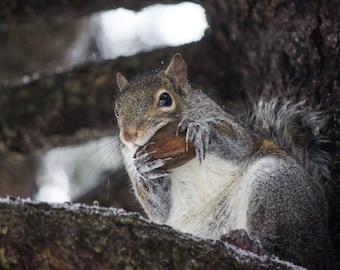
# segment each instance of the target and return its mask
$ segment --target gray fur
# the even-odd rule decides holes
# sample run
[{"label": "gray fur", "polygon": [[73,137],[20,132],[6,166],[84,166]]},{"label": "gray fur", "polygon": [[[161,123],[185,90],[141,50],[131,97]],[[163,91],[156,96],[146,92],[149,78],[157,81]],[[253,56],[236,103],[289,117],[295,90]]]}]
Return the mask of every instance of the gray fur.
[{"label": "gray fur", "polygon": [[[181,56],[176,54],[166,71],[138,78],[128,83],[122,75],[118,76],[118,83],[123,88],[116,101],[116,109],[119,116],[118,123],[121,129],[122,151],[126,168],[129,174],[134,192],[150,219],[172,226],[177,229],[203,237],[216,239],[235,230],[246,230],[251,237],[258,239],[266,250],[282,258],[313,269],[334,269],[327,225],[327,204],[321,179],[329,177],[328,164],[331,156],[321,148],[328,140],[321,134],[326,124],[325,118],[321,114],[304,107],[302,103],[294,104],[276,99],[269,101],[261,100],[254,106],[252,113],[243,117],[226,112],[202,92],[189,87],[186,77],[186,66]],[[145,148],[133,157],[137,147],[133,142],[133,134],[141,134],[137,141],[144,146],[158,129],[174,121],[180,121],[178,130],[186,130],[186,141],[194,143],[197,158],[169,172],[160,169],[165,160],[151,160]],[[158,108],[155,99],[160,89],[165,89],[171,96],[175,105],[174,110],[163,110]]]},{"label": "gray fur", "polygon": [[284,149],[293,157],[309,172],[311,176],[318,180],[330,177],[329,166],[330,154],[322,148],[328,141],[326,136],[322,135],[327,123],[327,118],[320,112],[316,112],[309,108],[304,106],[304,101],[294,105],[290,102],[282,102],[280,99],[276,98],[269,101],[261,100],[255,105],[249,123],[254,128],[254,132],[259,133],[275,141],[278,145]]}]

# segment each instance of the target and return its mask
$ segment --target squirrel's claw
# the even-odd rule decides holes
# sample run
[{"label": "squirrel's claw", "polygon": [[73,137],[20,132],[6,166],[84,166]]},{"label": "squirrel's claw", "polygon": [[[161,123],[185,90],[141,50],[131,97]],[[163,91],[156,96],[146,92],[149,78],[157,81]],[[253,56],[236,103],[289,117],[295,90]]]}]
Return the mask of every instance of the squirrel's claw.
[{"label": "squirrel's claw", "polygon": [[183,118],[178,125],[176,132],[176,136],[178,136],[179,133],[184,133],[187,129],[190,123],[191,123],[195,121],[189,118]]},{"label": "squirrel's claw", "polygon": [[199,159],[200,163],[205,159],[205,156],[208,149],[208,147],[210,140],[210,128],[208,123],[204,122],[194,121],[188,118],[183,118],[185,119],[182,119],[178,126],[177,133],[178,135],[178,131],[183,133],[186,129],[186,149],[188,152],[188,143],[193,141],[196,155]]},{"label": "squirrel's claw", "polygon": [[136,168],[138,173],[141,177],[141,178],[150,180],[160,178],[165,176],[169,174],[165,171],[167,170],[160,169],[165,163],[166,160],[160,159],[149,161],[150,158],[148,154],[144,154],[140,160],[136,158],[135,163]]},{"label": "squirrel's claw", "polygon": [[151,154],[157,153],[155,152],[157,151],[147,152],[147,148],[148,144],[146,144],[136,155],[134,162],[136,169],[141,178],[146,179],[155,179],[163,177],[169,174],[165,171],[167,170],[160,169],[165,163],[168,160],[172,158],[151,160]]}]

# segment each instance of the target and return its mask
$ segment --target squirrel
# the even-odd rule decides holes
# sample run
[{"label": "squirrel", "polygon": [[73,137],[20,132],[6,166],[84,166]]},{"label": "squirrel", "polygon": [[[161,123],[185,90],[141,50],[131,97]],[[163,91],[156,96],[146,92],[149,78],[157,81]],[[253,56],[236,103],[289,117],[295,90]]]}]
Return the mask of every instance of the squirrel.
[{"label": "squirrel", "polygon": [[[221,107],[201,91],[193,89],[188,82],[186,63],[178,52],[173,57],[168,68],[140,75],[129,81],[120,73],[116,73],[119,90],[115,100],[115,115],[117,119],[123,159],[136,197],[151,220],[199,237],[213,239],[221,239],[236,232],[245,231],[250,238],[258,240],[265,251],[278,257],[312,269],[333,269],[334,265],[330,240],[327,224],[328,220],[327,202],[321,179],[329,178],[328,164],[331,156],[320,147],[327,141],[320,131],[326,126],[325,117],[320,113],[304,107],[302,103],[294,104],[277,98],[267,101],[262,97],[250,113],[233,113]],[[141,146],[147,146],[150,139],[159,129],[178,120],[178,132],[186,131],[186,142],[193,142],[196,157],[183,165],[168,171],[161,168],[167,160],[151,160],[145,147],[134,157],[136,150]]]}]

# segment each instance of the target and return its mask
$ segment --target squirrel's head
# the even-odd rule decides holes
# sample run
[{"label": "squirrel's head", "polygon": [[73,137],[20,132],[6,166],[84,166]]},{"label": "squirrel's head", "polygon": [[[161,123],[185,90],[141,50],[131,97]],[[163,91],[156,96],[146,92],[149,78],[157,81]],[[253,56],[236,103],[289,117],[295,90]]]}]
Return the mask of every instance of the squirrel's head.
[{"label": "squirrel's head", "polygon": [[115,113],[120,131],[120,140],[127,146],[135,148],[146,144],[156,131],[169,123],[181,119],[181,113],[186,106],[184,99],[192,92],[187,77],[187,67],[181,55],[177,52],[173,57],[167,69],[152,73],[142,75],[135,78],[130,82],[120,73],[117,73],[117,83],[119,90],[115,104]]}]

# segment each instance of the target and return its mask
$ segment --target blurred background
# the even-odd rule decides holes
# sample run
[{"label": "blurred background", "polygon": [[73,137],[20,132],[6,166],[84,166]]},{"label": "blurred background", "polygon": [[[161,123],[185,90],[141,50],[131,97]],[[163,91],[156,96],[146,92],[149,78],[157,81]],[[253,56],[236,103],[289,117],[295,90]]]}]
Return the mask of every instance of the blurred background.
[{"label": "blurred background", "polygon": [[[2,89],[13,92],[25,85],[22,95],[28,96],[22,105],[26,109],[35,111],[39,110],[29,93],[33,83],[53,74],[63,74],[67,76],[73,76],[72,70],[78,66],[92,64],[166,47],[172,47],[199,41],[203,36],[208,27],[204,9],[198,4],[184,2],[175,5],[154,4],[137,11],[122,8],[118,8],[62,21],[44,22],[36,21],[32,18],[26,22],[12,25],[5,22],[0,24],[0,78]],[[103,105],[102,100],[112,105],[111,111],[106,111],[104,128],[96,130],[91,125],[92,120],[85,117],[81,119],[58,121],[59,129],[66,130],[73,126],[89,127],[95,135],[91,139],[91,134],[74,141],[35,146],[30,149],[25,149],[30,141],[20,142],[16,153],[5,151],[4,145],[0,161],[0,196],[21,196],[43,201],[58,202],[70,201],[91,204],[95,201],[104,206],[122,207],[131,210],[140,210],[131,193],[128,183],[128,178],[124,170],[119,150],[119,142],[116,136],[117,132],[112,114],[115,85],[113,77],[112,84],[101,92],[103,96],[92,104],[92,109],[96,110]],[[57,92],[58,83],[51,79],[50,85]],[[12,144],[17,144],[21,140],[14,135]],[[44,118],[51,112],[41,111],[40,117]],[[20,110],[14,103],[9,109],[13,111]],[[4,119],[2,129],[6,129],[8,119]],[[24,115],[18,115],[18,122],[23,122]],[[161,63],[148,63],[157,68]],[[61,104],[56,110],[64,110]],[[37,85],[35,91],[43,88]],[[121,70],[112,70],[113,74]],[[0,114],[5,117],[4,111]],[[66,136],[71,134],[67,131]]]},{"label": "blurred background", "polygon": [[183,2],[175,5],[154,4],[137,11],[121,8],[100,12],[60,22],[37,22],[31,17],[31,21],[12,26],[1,23],[0,28],[1,33],[0,54],[0,79],[5,80],[19,79],[26,80],[35,73],[60,71],[71,68],[75,65],[90,61],[99,61],[105,59],[112,59],[122,56],[129,56],[144,51],[149,51],[162,47],[175,46],[200,40],[208,26],[203,7],[197,4],[188,2]]}]

